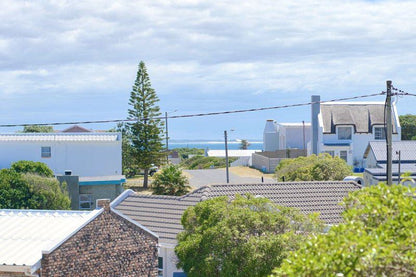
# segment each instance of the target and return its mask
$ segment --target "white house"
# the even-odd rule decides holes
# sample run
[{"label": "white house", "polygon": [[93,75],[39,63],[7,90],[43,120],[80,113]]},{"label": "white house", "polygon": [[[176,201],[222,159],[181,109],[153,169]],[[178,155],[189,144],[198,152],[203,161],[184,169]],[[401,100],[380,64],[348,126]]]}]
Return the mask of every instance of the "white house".
[{"label": "white house", "polygon": [[264,130],[263,135],[263,151],[272,151],[288,149],[296,148],[299,149],[305,149],[307,144],[311,138],[311,124],[303,122],[304,123],[278,123],[271,120],[267,120]]},{"label": "white house", "polygon": [[72,174],[83,177],[92,176],[122,175],[121,133],[100,133],[88,132],[86,133],[26,133],[0,134],[0,168],[9,168],[13,162],[21,160],[26,160],[42,162],[48,165],[53,171],[55,175],[62,175],[68,170],[72,171]]},{"label": "white house", "polygon": [[[364,157],[366,168],[363,175],[366,186],[374,185],[380,182],[386,182],[387,180],[386,172],[387,162],[387,149],[385,141],[371,141],[365,150]],[[392,144],[392,179],[393,183],[397,183],[399,179],[398,176],[402,176],[404,173],[408,173],[413,181],[410,181],[411,185],[415,187],[416,173],[416,141],[394,141]]]},{"label": "white house", "polygon": [[[328,153],[332,156],[337,156],[347,161],[348,164],[361,169],[365,167],[363,160],[364,151],[370,141],[380,141],[385,140],[384,121],[385,114],[384,110],[385,102],[340,102],[318,103],[320,100],[320,96],[312,96],[312,129],[312,140],[308,152],[309,154]],[[401,141],[401,128],[395,102],[392,106],[393,137],[393,141]]]}]

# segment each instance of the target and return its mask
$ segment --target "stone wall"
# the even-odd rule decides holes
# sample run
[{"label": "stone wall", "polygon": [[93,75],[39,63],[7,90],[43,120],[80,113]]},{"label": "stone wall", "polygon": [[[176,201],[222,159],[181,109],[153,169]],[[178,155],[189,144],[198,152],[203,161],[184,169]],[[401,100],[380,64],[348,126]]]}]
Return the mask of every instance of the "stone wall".
[{"label": "stone wall", "polygon": [[57,276],[157,276],[157,270],[158,248],[157,250],[158,239],[151,234],[113,212],[107,206],[104,211],[61,245],[49,254],[43,254],[41,265],[42,277]]}]

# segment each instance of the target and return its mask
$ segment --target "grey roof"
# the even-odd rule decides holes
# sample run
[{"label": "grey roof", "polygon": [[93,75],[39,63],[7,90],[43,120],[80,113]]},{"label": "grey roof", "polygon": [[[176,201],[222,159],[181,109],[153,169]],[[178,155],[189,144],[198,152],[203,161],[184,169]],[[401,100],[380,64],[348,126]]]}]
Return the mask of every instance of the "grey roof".
[{"label": "grey roof", "polygon": [[[384,103],[380,102],[381,103],[369,102],[368,103],[362,102],[348,102],[350,103],[338,104],[329,104],[325,103],[321,104],[321,111],[323,123],[323,133],[329,134],[330,133],[335,134],[337,125],[353,125],[356,133],[372,133],[372,129],[374,125],[384,125]],[[397,134],[396,128],[396,124],[393,119],[393,132]]]},{"label": "grey roof", "polygon": [[[416,141],[392,141],[392,147],[393,159],[394,161],[398,160],[398,156],[395,151],[400,151],[400,157],[402,162],[416,162]],[[385,141],[370,141],[364,154],[364,158],[367,158],[369,153],[372,151],[374,154],[377,162],[387,162],[387,154],[386,145]]]},{"label": "grey roof", "polygon": [[[374,176],[386,176],[386,170],[387,164],[378,164],[378,168],[367,168],[364,170]],[[416,163],[405,163],[400,165],[400,170],[401,174],[405,173],[410,172],[412,176],[416,174]],[[398,165],[399,164],[396,163],[392,164],[392,175],[398,175]]]},{"label": "grey roof", "polygon": [[226,196],[233,197],[237,194],[244,194],[249,193],[255,195],[260,195],[269,199],[279,205],[298,208],[304,213],[319,212],[322,220],[327,224],[335,224],[342,221],[341,214],[344,208],[338,203],[350,192],[355,191],[362,188],[354,182],[326,181],[328,182],[291,182],[268,184],[264,183],[258,184],[234,184],[212,185],[203,187],[181,197],[132,194],[128,195],[124,200],[119,201],[113,207],[120,212],[138,222],[157,234],[161,243],[167,243],[176,244],[176,237],[179,232],[183,230],[180,220],[183,213],[188,207],[196,204],[201,201],[219,196]]}]

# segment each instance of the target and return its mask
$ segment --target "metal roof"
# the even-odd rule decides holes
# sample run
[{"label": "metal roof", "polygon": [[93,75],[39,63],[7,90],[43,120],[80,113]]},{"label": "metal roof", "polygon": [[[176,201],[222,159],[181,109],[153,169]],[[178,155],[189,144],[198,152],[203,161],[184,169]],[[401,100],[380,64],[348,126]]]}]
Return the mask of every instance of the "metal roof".
[{"label": "metal roof", "polygon": [[[402,162],[416,162],[416,141],[392,141],[392,148],[393,160],[396,161],[398,160],[398,154],[395,153],[400,150],[400,157]],[[386,145],[385,141],[371,141],[367,147],[366,152],[365,150],[364,158],[367,158],[369,153],[372,151],[374,155],[377,162],[387,162],[387,154]]]},{"label": "metal roof", "polygon": [[129,217],[143,225],[160,236],[160,243],[176,244],[176,235],[183,230],[181,223],[181,218],[183,213],[188,207],[193,206],[201,201],[219,196],[228,196],[232,198],[237,194],[244,194],[249,193],[255,195],[260,195],[269,199],[279,205],[290,207],[298,208],[304,213],[309,213],[316,212],[320,213],[320,218],[327,224],[335,224],[342,221],[341,213],[345,209],[338,203],[351,192],[358,190],[362,187],[354,182],[336,181],[329,181],[325,182],[292,182],[268,184],[264,183],[258,184],[234,184],[212,185],[203,187],[183,196],[178,197],[174,196],[164,196],[135,194],[131,193],[123,199],[119,199],[112,207]]},{"label": "metal roof", "polygon": [[64,142],[73,141],[77,142],[82,141],[93,141],[108,142],[121,140],[121,133],[16,133],[14,134],[0,134],[0,141],[6,142],[23,141],[43,141]]},{"label": "metal roof", "polygon": [[42,259],[42,251],[48,251],[64,240],[78,228],[96,216],[101,210],[87,211],[58,211],[36,210],[0,210],[0,266],[24,266],[33,267]]}]

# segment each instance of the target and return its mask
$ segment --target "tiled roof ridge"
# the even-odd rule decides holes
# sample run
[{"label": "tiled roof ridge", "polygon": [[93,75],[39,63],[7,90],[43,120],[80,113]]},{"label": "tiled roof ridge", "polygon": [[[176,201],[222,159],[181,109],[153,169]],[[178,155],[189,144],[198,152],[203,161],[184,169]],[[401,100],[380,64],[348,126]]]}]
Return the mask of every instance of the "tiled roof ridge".
[{"label": "tiled roof ridge", "polygon": [[300,186],[306,184],[320,184],[324,185],[337,184],[351,184],[358,188],[362,188],[362,186],[357,183],[353,181],[292,181],[290,182],[282,182],[268,183],[246,184],[213,184],[204,186],[197,189],[193,191],[181,196],[161,195],[149,195],[141,194],[137,192],[134,193],[133,196],[138,197],[150,199],[157,199],[182,200],[194,196],[198,196],[200,193],[200,202],[210,198],[210,194],[215,188],[230,187],[228,188],[237,187],[254,187],[265,186],[263,187],[293,185]]}]

